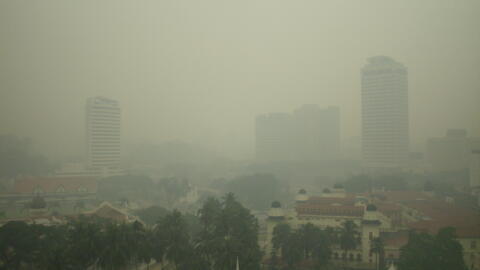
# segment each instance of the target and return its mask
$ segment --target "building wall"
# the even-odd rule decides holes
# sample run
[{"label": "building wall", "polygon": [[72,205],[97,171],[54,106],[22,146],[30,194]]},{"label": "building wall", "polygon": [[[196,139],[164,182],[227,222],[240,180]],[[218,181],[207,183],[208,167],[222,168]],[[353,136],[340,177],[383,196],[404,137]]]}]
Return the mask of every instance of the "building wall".
[{"label": "building wall", "polygon": [[470,165],[470,160],[472,157],[472,151],[476,149],[480,149],[480,139],[468,138],[465,130],[448,130],[446,135],[444,137],[436,138],[430,138],[427,142],[427,148],[426,148],[428,164],[433,171],[451,171],[468,169]]},{"label": "building wall", "polygon": [[256,118],[255,128],[256,144],[256,158],[260,161],[307,161],[330,160],[337,159],[340,155],[340,123],[339,109],[335,107],[321,108],[316,105],[304,105],[292,114],[286,113],[274,113],[265,115],[261,115]]},{"label": "building wall", "polygon": [[470,174],[470,188],[472,188],[474,192],[476,192],[480,193],[480,147],[479,150],[476,150],[472,152],[471,156],[470,165],[470,170],[469,168]]},{"label": "building wall", "polygon": [[388,57],[382,56],[368,58],[368,64],[362,68],[362,84],[361,88],[362,104],[362,153],[365,166],[369,168],[401,168],[405,166],[407,162],[409,149],[409,130],[408,97],[407,69],[401,64]]},{"label": "building wall", "polygon": [[94,97],[87,100],[86,114],[87,150],[87,159],[88,169],[99,170],[109,170],[121,167],[120,166],[121,138],[121,112],[117,101],[101,97]]}]

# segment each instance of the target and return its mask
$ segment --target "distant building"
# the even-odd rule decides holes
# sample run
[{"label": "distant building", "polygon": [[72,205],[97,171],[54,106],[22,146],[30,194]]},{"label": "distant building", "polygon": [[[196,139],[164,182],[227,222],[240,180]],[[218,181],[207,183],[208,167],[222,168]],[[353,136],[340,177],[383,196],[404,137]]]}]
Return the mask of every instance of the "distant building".
[{"label": "distant building", "polygon": [[470,190],[472,193],[472,195],[477,196],[477,204],[480,208],[480,148],[477,150],[473,150],[470,162],[469,175],[470,173]]},{"label": "distant building", "polygon": [[255,142],[256,158],[260,161],[284,161],[293,159],[292,153],[293,147],[292,148],[293,126],[293,120],[291,115],[286,113],[273,113],[265,115],[261,115],[256,118],[255,129],[255,135],[256,139]]},{"label": "distant building", "polygon": [[108,219],[118,223],[132,223],[136,221],[140,222],[143,226],[145,223],[136,217],[119,208],[113,206],[107,202],[102,202],[99,206],[94,209],[88,211],[84,211],[81,215],[89,216],[93,216],[105,219]]},{"label": "distant building", "polygon": [[62,166],[62,167],[55,171],[54,176],[57,177],[95,177],[99,176],[99,171],[89,170],[86,169],[84,164],[80,163],[67,163]]},{"label": "distant building", "polygon": [[480,149],[480,139],[468,138],[466,130],[460,129],[449,129],[444,137],[438,138],[430,138],[427,142],[426,152],[429,166],[433,171],[449,171],[464,170],[470,168],[470,160],[472,157],[472,151],[475,149]]},{"label": "distant building", "polygon": [[31,203],[33,198],[41,197],[50,206],[60,207],[63,206],[72,206],[79,202],[86,203],[95,201],[97,193],[97,182],[96,178],[90,177],[28,177],[15,179],[11,190],[0,193],[0,208],[7,209],[14,215],[22,214],[22,207],[25,208]]},{"label": "distant building", "polygon": [[255,129],[256,135],[256,158],[260,161],[306,161],[333,160],[339,158],[340,148],[340,122],[339,109],[335,107],[321,108],[316,105],[304,105],[292,114],[284,113],[275,113],[257,116]]},{"label": "distant building", "polygon": [[409,124],[408,101],[408,89],[407,68],[402,64],[386,56],[376,56],[368,59],[368,63],[361,70],[362,129],[362,154],[365,167],[375,169],[404,168],[408,160],[409,146]]},{"label": "distant building", "polygon": [[118,102],[114,100],[102,97],[95,97],[87,99],[86,114],[87,160],[87,170],[95,171],[102,175],[109,175],[116,174],[120,169],[121,139],[121,111]]}]

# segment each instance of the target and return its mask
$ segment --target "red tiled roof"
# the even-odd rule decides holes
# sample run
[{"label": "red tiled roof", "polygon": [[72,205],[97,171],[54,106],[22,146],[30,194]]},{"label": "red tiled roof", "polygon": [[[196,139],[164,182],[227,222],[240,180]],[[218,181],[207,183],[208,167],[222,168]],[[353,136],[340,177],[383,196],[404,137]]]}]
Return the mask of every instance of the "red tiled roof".
[{"label": "red tiled roof", "polygon": [[79,192],[79,189],[85,188],[87,193],[97,193],[97,182],[95,178],[83,177],[50,177],[48,178],[28,178],[16,179],[14,185],[13,192],[20,194],[33,194],[35,189],[39,188],[45,193],[56,193],[62,187],[66,193],[74,193]]},{"label": "red tiled roof", "polygon": [[409,227],[416,230],[425,231],[431,233],[436,233],[440,229],[446,227],[452,227],[456,228],[457,235],[460,237],[480,237],[480,216],[478,212],[458,206],[452,203],[448,203],[438,200],[428,200],[424,201],[412,201],[404,204],[408,207],[416,210],[431,219],[416,222],[408,224]]},{"label": "red tiled roof", "polygon": [[463,221],[459,220],[424,220],[426,221],[421,221],[408,224],[409,228],[419,231],[435,234],[441,229],[447,227],[454,227],[456,231],[456,235],[460,238],[480,238],[480,223],[468,222]]},{"label": "red tiled roof", "polygon": [[93,215],[101,218],[110,219],[119,222],[124,222],[128,220],[128,214],[127,214],[120,210],[114,207],[108,203],[104,202],[97,208],[93,210],[82,213],[85,215]]},{"label": "red tiled roof", "polygon": [[376,192],[372,195],[376,196],[380,196],[386,199],[386,201],[393,202],[405,202],[409,201],[422,200],[430,198],[429,196],[422,192],[416,191],[386,191],[384,192]]},{"label": "red tiled roof", "polygon": [[385,246],[388,247],[400,248],[401,247],[408,243],[409,236],[407,231],[400,231],[399,232],[391,233],[382,233],[381,237],[382,237]]}]

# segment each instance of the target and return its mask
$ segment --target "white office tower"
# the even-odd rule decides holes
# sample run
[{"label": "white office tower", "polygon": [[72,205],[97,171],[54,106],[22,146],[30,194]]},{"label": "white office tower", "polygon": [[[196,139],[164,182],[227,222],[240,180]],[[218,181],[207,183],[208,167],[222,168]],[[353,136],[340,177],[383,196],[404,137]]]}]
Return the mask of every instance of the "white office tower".
[{"label": "white office tower", "polygon": [[390,57],[382,56],[368,58],[368,62],[362,69],[362,87],[361,91],[362,101],[362,152],[364,165],[369,169],[380,169],[403,168],[407,163],[409,147],[409,128],[408,95],[407,68],[402,64],[397,62]]},{"label": "white office tower", "polygon": [[100,176],[109,176],[119,174],[120,170],[121,135],[121,111],[118,102],[114,100],[102,97],[94,97],[87,100],[86,116],[87,128],[87,168],[98,173]]}]

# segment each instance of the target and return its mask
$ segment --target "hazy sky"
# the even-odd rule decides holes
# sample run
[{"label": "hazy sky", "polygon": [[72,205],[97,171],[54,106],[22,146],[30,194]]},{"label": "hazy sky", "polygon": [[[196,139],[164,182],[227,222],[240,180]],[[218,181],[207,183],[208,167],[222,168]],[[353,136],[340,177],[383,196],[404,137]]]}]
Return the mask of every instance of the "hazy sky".
[{"label": "hazy sky", "polygon": [[466,128],[471,135],[480,137],[480,1],[424,0],[395,1],[245,0],[232,1],[220,0],[91,1],[45,0],[40,1],[2,0],[0,4],[0,132],[32,137],[41,149],[51,154],[82,152],[84,147],[84,111],[86,97],[100,95],[117,99],[122,105],[124,136],[126,143],[184,140],[200,144],[235,157],[249,157],[253,152],[253,122],[256,114],[274,111],[290,111],[305,103],[316,103],[323,106],[336,105],[341,107],[342,137],[358,136],[360,132],[360,69],[368,56],[387,55],[406,65],[409,71],[410,119],[411,136],[414,145],[421,145],[427,137],[441,135],[448,127]]}]

